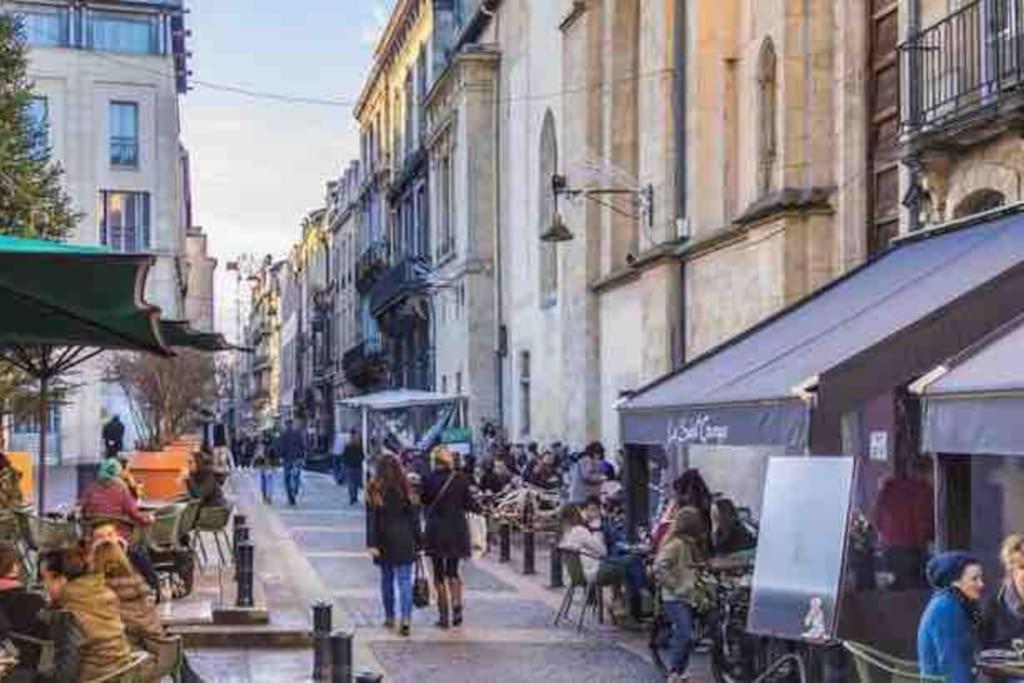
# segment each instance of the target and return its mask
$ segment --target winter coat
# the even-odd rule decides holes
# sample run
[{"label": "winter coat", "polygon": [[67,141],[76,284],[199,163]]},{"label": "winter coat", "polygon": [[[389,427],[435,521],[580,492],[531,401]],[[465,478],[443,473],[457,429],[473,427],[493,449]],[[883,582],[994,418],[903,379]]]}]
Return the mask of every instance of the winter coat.
[{"label": "winter coat", "polygon": [[977,647],[974,622],[965,598],[954,588],[943,588],[934,593],[919,622],[917,642],[919,665],[922,674],[945,676],[948,683],[974,683],[976,679],[974,672],[974,658]]},{"label": "winter coat", "polygon": [[368,499],[367,506],[367,546],[379,550],[378,561],[389,565],[403,565],[412,563],[422,542],[420,528],[419,509],[410,500],[404,500],[402,494],[392,489],[383,493],[383,498],[380,505],[373,505]]},{"label": "winter coat", "polygon": [[101,481],[97,481],[86,490],[81,502],[82,515],[86,519],[102,518],[107,519],[124,520],[118,523],[118,530],[123,538],[130,539],[132,532],[132,525],[145,526],[150,523],[149,518],[143,515],[124,483],[116,479]]},{"label": "winter coat", "polygon": [[141,648],[147,637],[163,637],[164,630],[149,592],[149,588],[141,576],[134,572],[126,576],[112,576],[105,578],[106,585],[117,597],[120,608],[120,614],[128,639]]},{"label": "winter coat", "polygon": [[276,453],[283,461],[288,462],[299,459],[305,456],[306,448],[305,438],[299,430],[291,429],[285,431],[279,436],[274,449]]},{"label": "winter coat", "polygon": [[201,469],[190,474],[186,483],[187,489],[190,497],[199,500],[201,506],[216,507],[223,507],[226,503],[222,489],[215,472],[210,469]]},{"label": "winter coat", "polygon": [[684,536],[678,533],[674,522],[670,528],[669,535],[662,543],[656,555],[654,566],[654,574],[661,588],[665,601],[683,601],[693,605],[697,602],[698,569],[696,565],[700,559],[699,541]]},{"label": "winter coat", "polygon": [[118,598],[104,583],[103,577],[98,574],[89,574],[68,582],[61,595],[60,607],[73,615],[75,624],[84,639],[79,648],[80,662],[80,679],[85,680],[102,677],[128,664],[132,651],[125,635],[125,627],[120,615]]},{"label": "winter coat", "polygon": [[[469,478],[463,472],[455,472],[446,468],[439,468],[430,474],[423,483],[423,500],[426,531],[425,548],[428,555],[438,558],[467,558],[471,556],[471,542],[466,515],[467,511],[478,512],[479,508],[471,493]],[[452,478],[449,486],[443,491],[445,480]]]},{"label": "winter coat", "polygon": [[[47,608],[46,600],[41,594],[29,591],[21,586],[0,590],[0,613],[7,619],[10,630],[16,634],[40,640],[51,640],[50,630],[40,616]],[[41,651],[39,646],[17,639],[15,643],[19,651],[19,668],[26,670],[35,671],[38,667]]]},{"label": "winter coat", "polygon": [[1011,582],[1004,582],[999,591],[987,604],[983,615],[981,640],[983,648],[1010,649],[1013,640],[1024,636],[1024,604]]},{"label": "winter coat", "polygon": [[346,445],[342,453],[342,460],[344,465],[348,468],[356,469],[362,467],[364,458],[364,454],[361,442],[353,440]]}]

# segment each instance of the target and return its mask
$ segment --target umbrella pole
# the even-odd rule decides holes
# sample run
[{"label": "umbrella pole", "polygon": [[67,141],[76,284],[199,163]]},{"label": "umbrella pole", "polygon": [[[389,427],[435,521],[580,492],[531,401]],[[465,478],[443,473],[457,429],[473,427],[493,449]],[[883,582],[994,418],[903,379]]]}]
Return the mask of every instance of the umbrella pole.
[{"label": "umbrella pole", "polygon": [[45,513],[44,501],[46,474],[46,441],[48,422],[48,395],[49,377],[44,373],[40,378],[39,417],[39,449],[38,496],[38,508],[40,516]]}]

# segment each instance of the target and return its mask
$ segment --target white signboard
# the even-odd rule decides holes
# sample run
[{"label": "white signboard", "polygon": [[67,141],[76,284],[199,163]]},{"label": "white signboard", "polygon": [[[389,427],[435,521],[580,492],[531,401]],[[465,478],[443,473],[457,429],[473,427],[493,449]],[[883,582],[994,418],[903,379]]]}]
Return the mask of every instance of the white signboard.
[{"label": "white signboard", "polygon": [[871,460],[884,462],[888,460],[888,431],[871,431],[869,441],[869,456]]}]

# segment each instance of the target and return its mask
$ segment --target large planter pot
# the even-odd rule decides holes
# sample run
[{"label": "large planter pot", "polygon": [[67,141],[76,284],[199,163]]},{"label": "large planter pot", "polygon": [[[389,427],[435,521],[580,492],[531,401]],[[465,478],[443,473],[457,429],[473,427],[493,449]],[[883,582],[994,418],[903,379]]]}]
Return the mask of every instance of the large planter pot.
[{"label": "large planter pot", "polygon": [[159,452],[135,452],[129,459],[128,470],[143,487],[143,496],[148,500],[171,500],[186,493],[185,481],[189,468],[190,455],[183,451],[161,451]]},{"label": "large planter pot", "polygon": [[24,452],[4,451],[4,453],[14,469],[21,473],[20,487],[24,500],[28,502],[34,499],[34,459],[32,453]]}]

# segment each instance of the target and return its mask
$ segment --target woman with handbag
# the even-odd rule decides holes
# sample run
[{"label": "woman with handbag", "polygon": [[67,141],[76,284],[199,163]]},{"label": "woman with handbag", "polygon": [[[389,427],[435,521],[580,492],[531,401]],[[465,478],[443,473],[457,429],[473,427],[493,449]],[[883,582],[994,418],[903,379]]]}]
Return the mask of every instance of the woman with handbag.
[{"label": "woman with handbag", "polygon": [[406,476],[397,458],[388,454],[381,457],[376,466],[376,475],[367,487],[367,542],[371,556],[381,569],[381,594],[385,615],[385,626],[392,629],[395,624],[395,586],[397,582],[400,613],[399,632],[402,636],[409,636],[413,601],[412,571],[421,543],[419,516]]},{"label": "woman with handbag", "polygon": [[[423,481],[423,502],[425,506],[426,534],[426,553],[431,558],[439,618],[435,625],[441,628],[461,625],[463,620],[462,584],[459,572],[459,561],[471,556],[471,542],[466,513],[481,511],[471,492],[471,480],[461,471],[455,469],[451,452],[441,447],[436,454],[435,470]],[[451,610],[451,619],[449,622],[449,606]]]}]

